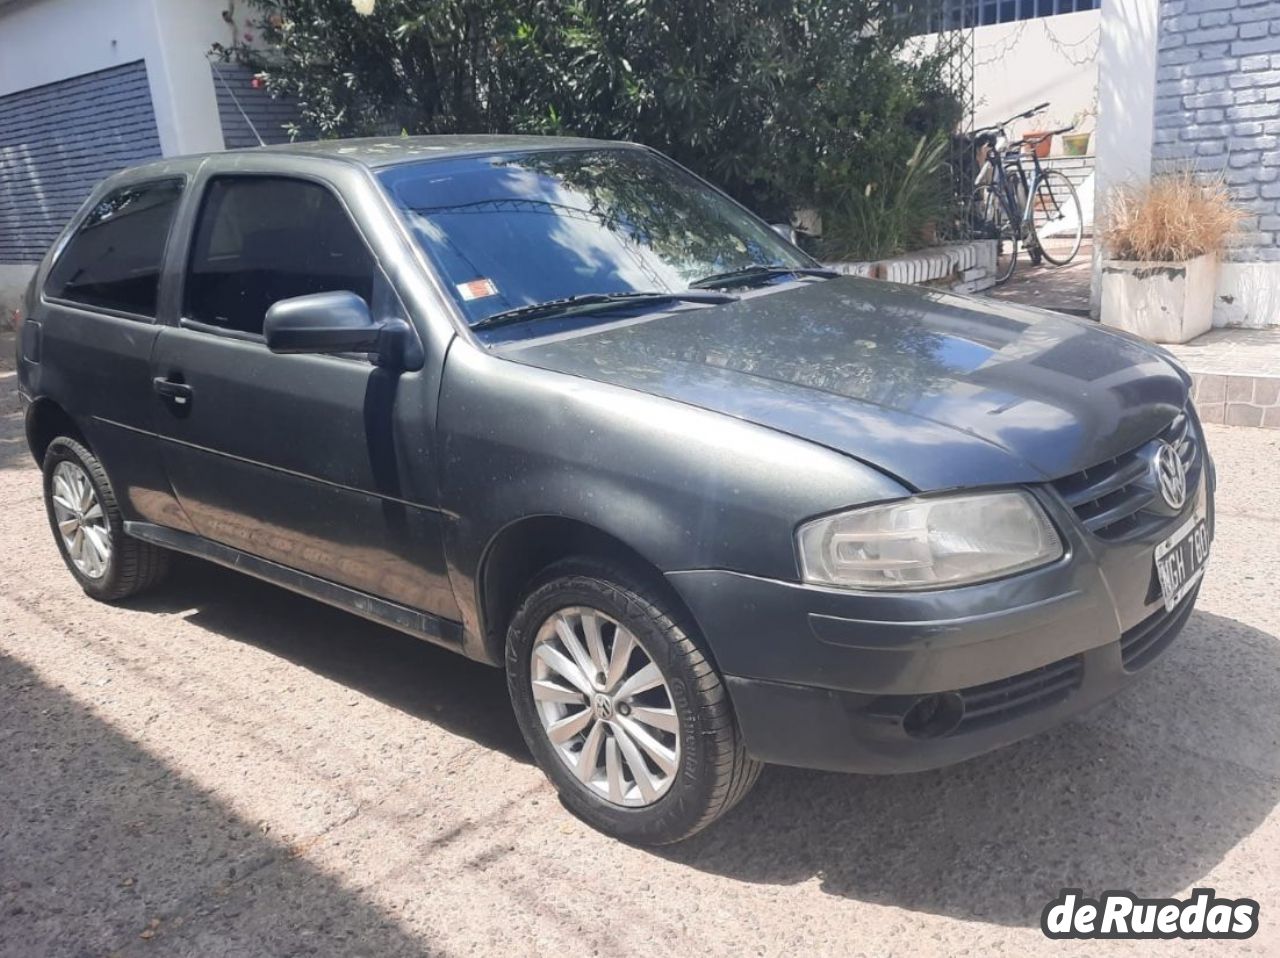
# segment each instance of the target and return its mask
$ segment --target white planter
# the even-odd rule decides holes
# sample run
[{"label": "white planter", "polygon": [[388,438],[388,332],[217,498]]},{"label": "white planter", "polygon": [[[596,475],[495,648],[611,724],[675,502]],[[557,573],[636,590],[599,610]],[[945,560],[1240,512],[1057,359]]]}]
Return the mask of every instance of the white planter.
[{"label": "white planter", "polygon": [[905,284],[938,285],[956,291],[970,293],[991,287],[995,283],[996,243],[990,239],[942,244],[899,256],[877,261],[844,261],[824,262],[824,266],[845,275],[879,279]]},{"label": "white planter", "polygon": [[1142,262],[1107,260],[1103,263],[1101,317],[1103,324],[1122,329],[1157,343],[1184,343],[1211,329],[1217,269],[1217,255],[1207,254],[1185,262]]}]

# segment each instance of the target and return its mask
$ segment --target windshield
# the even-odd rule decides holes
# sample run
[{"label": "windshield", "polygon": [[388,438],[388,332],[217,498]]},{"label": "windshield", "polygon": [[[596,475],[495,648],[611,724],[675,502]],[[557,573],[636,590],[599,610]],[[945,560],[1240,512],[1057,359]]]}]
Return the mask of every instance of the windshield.
[{"label": "windshield", "polygon": [[811,267],[813,262],[749,213],[660,155],[638,148],[601,148],[439,159],[389,168],[378,175],[471,324],[521,306],[588,294],[680,291],[709,276],[759,265]]}]

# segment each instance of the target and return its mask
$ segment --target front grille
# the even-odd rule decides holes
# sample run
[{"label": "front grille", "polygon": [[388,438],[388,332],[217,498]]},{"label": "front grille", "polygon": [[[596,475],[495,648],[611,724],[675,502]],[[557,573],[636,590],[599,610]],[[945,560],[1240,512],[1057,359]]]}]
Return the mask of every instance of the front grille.
[{"label": "front grille", "polygon": [[959,694],[964,703],[963,717],[953,733],[959,734],[1001,723],[1061,702],[1080,686],[1083,675],[1083,657],[1077,655],[1027,672],[983,685],[960,690]]},{"label": "front grille", "polygon": [[1150,465],[1158,442],[1163,441],[1174,446],[1183,462],[1189,489],[1197,489],[1203,459],[1196,429],[1189,413],[1184,409],[1159,436],[1130,451],[1055,482],[1054,486],[1088,531],[1098,538],[1110,541],[1122,540],[1147,533],[1170,521],[1169,514],[1147,510],[1158,495],[1151,477]]},{"label": "front grille", "polygon": [[1163,608],[1122,634],[1120,641],[1122,663],[1126,671],[1133,672],[1143,668],[1164,651],[1184,626],[1191,612],[1199,589],[1195,589],[1170,612]]}]

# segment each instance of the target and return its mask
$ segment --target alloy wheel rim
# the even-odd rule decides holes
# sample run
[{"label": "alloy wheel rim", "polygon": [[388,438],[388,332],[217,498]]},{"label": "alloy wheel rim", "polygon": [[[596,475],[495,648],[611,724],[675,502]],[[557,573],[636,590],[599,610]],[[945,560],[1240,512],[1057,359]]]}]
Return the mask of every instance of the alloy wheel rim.
[{"label": "alloy wheel rim", "polygon": [[92,579],[101,578],[106,572],[111,556],[111,541],[110,528],[103,508],[92,483],[84,470],[76,463],[66,460],[58,463],[53,473],[51,495],[58,532],[70,560],[82,574]]},{"label": "alloy wheel rim", "polygon": [[656,803],[670,789],[680,765],[681,750],[678,718],[667,679],[633,634],[605,612],[586,607],[568,607],[551,614],[541,626],[534,641],[530,676],[535,707],[548,741],[570,772],[597,796],[618,806],[641,807]]}]

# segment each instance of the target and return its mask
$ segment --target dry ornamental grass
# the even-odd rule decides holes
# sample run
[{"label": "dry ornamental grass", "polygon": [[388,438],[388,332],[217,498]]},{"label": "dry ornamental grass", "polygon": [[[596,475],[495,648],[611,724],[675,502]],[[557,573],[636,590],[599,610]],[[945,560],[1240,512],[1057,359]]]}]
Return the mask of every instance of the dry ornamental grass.
[{"label": "dry ornamental grass", "polygon": [[1202,181],[1189,171],[1155,177],[1147,184],[1123,186],[1110,190],[1100,233],[1109,258],[1128,261],[1183,262],[1207,253],[1221,253],[1229,236],[1246,214],[1232,203],[1222,181]]}]

